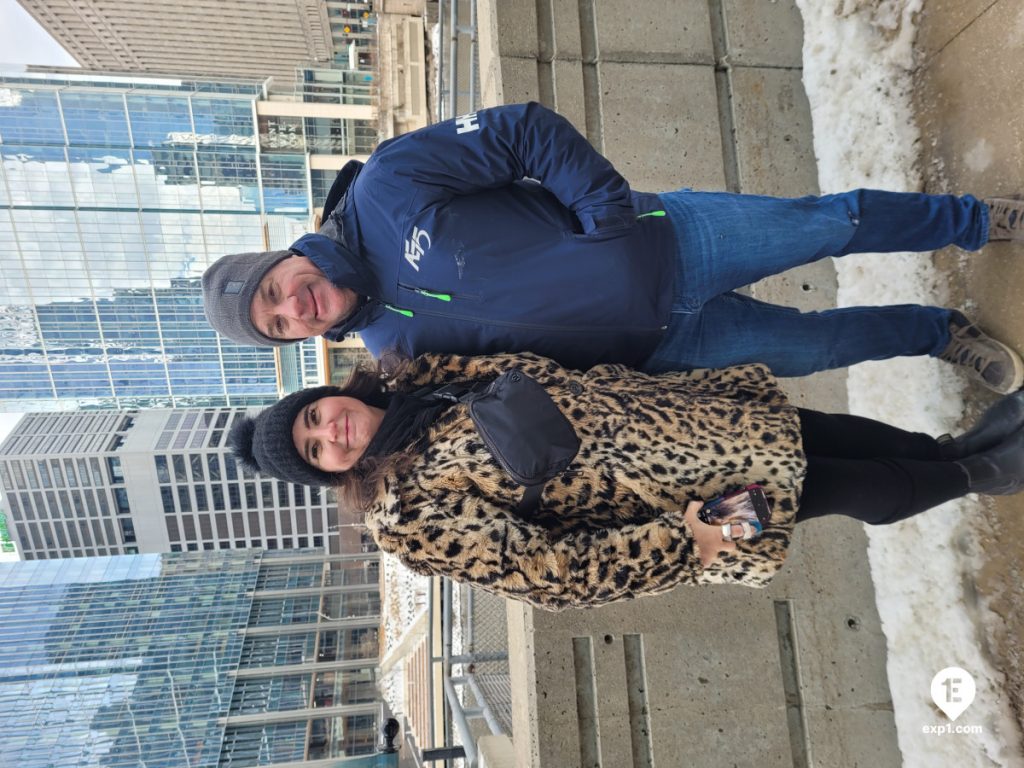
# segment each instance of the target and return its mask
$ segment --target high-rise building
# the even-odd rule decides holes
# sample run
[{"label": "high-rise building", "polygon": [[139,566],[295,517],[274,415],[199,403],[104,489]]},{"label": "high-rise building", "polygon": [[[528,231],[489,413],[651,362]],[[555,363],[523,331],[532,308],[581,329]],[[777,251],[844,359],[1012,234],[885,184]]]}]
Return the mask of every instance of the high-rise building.
[{"label": "high-rise building", "polygon": [[36,559],[247,548],[285,550],[321,547],[332,553],[374,551],[376,547],[359,520],[340,520],[334,491],[259,477],[237,463],[224,441],[231,424],[245,412],[237,408],[30,413],[23,417],[0,447],[0,478],[9,514],[10,532],[25,560]]},{"label": "high-rise building", "polygon": [[222,768],[325,766],[364,768],[389,765],[375,757],[382,706],[375,684],[378,676],[380,604],[378,588],[378,556],[329,556],[320,551],[267,552],[241,551],[128,556],[0,564],[0,753],[3,764],[22,768],[103,766],[107,768]]},{"label": "high-rise building", "polygon": [[[220,77],[274,78],[277,82],[290,83],[296,68],[333,66],[373,71],[376,63],[376,18],[373,0],[251,0],[245,3],[232,3],[221,0],[192,0],[172,5],[156,0],[18,0],[25,9],[85,68],[137,73],[174,73]],[[423,13],[423,0],[406,1],[396,6],[403,13]]]},{"label": "high-rise building", "polygon": [[0,74],[0,411],[268,404],[287,391],[324,380],[324,345],[311,341],[277,350],[240,346],[215,334],[203,318],[199,275],[223,253],[283,248],[317,225],[317,210],[339,169],[351,157],[366,157],[377,140],[372,87],[352,72],[306,70],[291,94],[269,94],[265,82],[114,75],[66,69]]}]

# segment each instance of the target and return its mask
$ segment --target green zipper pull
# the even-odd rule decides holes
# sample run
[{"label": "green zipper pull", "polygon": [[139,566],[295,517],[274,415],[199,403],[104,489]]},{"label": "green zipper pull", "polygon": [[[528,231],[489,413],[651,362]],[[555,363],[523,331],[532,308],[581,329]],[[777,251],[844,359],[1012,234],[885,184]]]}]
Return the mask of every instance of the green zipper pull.
[{"label": "green zipper pull", "polygon": [[417,289],[417,292],[425,296],[447,302],[451,302],[451,295],[442,293],[435,293],[422,289]]},{"label": "green zipper pull", "polygon": [[655,211],[651,211],[637,216],[636,219],[641,219],[647,217],[665,217],[667,213],[663,210],[657,210]]},{"label": "green zipper pull", "polygon": [[402,315],[410,318],[414,317],[414,313],[410,310],[398,308],[386,303],[384,305],[387,309]]}]

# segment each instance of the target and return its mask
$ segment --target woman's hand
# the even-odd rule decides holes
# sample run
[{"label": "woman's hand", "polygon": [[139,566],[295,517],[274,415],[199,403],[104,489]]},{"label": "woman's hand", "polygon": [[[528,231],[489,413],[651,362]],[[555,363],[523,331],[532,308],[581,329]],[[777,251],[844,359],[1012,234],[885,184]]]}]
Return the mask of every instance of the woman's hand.
[{"label": "woman's hand", "polygon": [[732,540],[722,540],[721,526],[707,524],[701,521],[697,514],[703,505],[701,501],[693,501],[688,504],[683,517],[689,525],[698,548],[700,559],[703,567],[707,568],[718,560],[722,553],[736,550],[736,545]]}]

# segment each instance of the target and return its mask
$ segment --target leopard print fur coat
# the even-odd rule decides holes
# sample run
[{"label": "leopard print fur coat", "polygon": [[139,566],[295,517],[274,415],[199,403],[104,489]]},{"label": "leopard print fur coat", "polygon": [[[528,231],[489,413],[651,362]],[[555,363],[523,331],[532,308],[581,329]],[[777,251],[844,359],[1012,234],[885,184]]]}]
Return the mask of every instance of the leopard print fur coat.
[{"label": "leopard print fur coat", "polygon": [[[489,378],[516,367],[542,383],[582,438],[580,452],[567,470],[546,485],[539,510],[522,518],[514,512],[523,489],[507,477],[482,443],[464,405],[453,406],[430,427],[427,448],[409,458],[401,470],[383,472],[364,520],[382,550],[394,554],[414,572],[443,575],[548,610],[591,606],[667,591],[679,584],[736,583],[757,587],[766,585],[784,563],[806,467],[796,409],[789,405],[766,367],[759,365],[654,375],[640,373],[621,365],[602,364],[584,373],[567,369],[548,359],[529,354],[470,357],[431,354],[414,359],[396,381],[397,388],[408,391],[429,384]],[[750,483],[762,483],[772,504],[772,519],[758,539],[743,543],[712,566],[703,569],[682,511],[689,500],[707,500]]]}]

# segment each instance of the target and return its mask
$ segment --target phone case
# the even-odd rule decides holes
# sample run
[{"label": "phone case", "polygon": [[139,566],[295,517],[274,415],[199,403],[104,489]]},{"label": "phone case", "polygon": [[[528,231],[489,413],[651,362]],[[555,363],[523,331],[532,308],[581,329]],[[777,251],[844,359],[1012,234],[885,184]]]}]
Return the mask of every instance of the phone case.
[{"label": "phone case", "polygon": [[751,538],[759,533],[768,522],[771,515],[769,503],[762,487],[755,483],[706,503],[697,515],[705,524],[720,525],[749,522],[751,529],[756,528],[756,532],[745,530],[744,538]]}]

